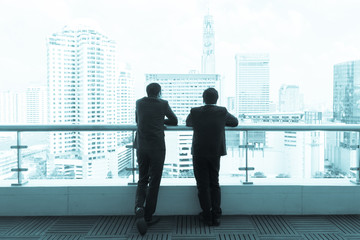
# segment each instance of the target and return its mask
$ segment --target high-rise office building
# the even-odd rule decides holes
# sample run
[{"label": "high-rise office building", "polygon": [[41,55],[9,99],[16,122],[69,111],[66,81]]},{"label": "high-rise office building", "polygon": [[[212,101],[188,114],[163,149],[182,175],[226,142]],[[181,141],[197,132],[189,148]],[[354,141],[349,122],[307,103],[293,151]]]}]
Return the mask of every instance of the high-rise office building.
[{"label": "high-rise office building", "polygon": [[[47,66],[48,78],[49,124],[120,124],[117,113],[120,108],[120,102],[116,94],[117,82],[116,45],[114,41],[94,28],[82,25],[66,26],[60,31],[49,36],[47,40]],[[116,161],[117,134],[108,132],[62,132],[50,134],[50,172],[56,169],[56,165],[68,161],[76,168],[74,171],[77,178],[81,174],[82,178],[107,175],[108,161]],[[81,160],[81,167],[78,160]]]},{"label": "high-rise office building", "polygon": [[48,120],[47,111],[47,91],[46,87],[29,87],[26,91],[26,109],[27,123],[30,124],[46,124]]},{"label": "high-rise office building", "polygon": [[334,65],[333,86],[333,114],[334,120],[350,124],[351,123],[360,123],[360,103],[359,105],[360,97],[360,59],[355,61],[350,61]]},{"label": "high-rise office building", "polygon": [[1,111],[0,118],[0,123],[3,124],[22,124],[26,123],[26,107],[25,94],[24,92],[6,91],[0,91],[0,107]]},{"label": "high-rise office building", "polygon": [[[185,123],[186,118],[190,112],[191,108],[204,105],[202,95],[204,90],[210,87],[216,88],[220,94],[221,90],[220,75],[216,74],[146,74],[146,83],[156,82],[160,84],[162,89],[162,97],[169,102],[170,106],[178,118],[180,125]],[[188,173],[192,172],[192,157],[191,152],[192,132],[183,131],[185,132],[167,132],[166,135],[167,140],[165,144],[174,144],[166,147],[173,150],[166,155],[166,160],[164,170],[169,172],[170,176],[187,177]]]},{"label": "high-rise office building", "polygon": [[204,17],[203,26],[203,45],[202,64],[201,73],[206,74],[214,74],[215,72],[215,40],[214,23],[213,18],[211,15],[207,15]]},{"label": "high-rise office building", "polygon": [[[251,54],[238,54],[235,56],[236,64],[236,94],[235,98],[236,110],[236,116],[238,117],[244,114],[255,113],[268,113],[270,104],[269,97],[269,54],[257,54],[253,53]],[[266,133],[263,131],[253,131],[248,133],[248,143],[266,143]]]},{"label": "high-rise office building", "polygon": [[220,75],[216,74],[146,74],[146,83],[156,82],[160,84],[162,89],[162,97],[168,101],[175,114],[176,114],[179,120],[179,124],[185,124],[186,118],[190,112],[191,108],[203,105],[203,100],[202,95],[204,90],[210,87],[216,88],[220,95],[221,90],[220,87]]},{"label": "high-rise office building", "polygon": [[235,114],[235,97],[227,97],[227,109],[231,114]]},{"label": "high-rise office building", "polygon": [[[360,109],[359,105],[360,99],[360,60],[354,60],[341,63],[334,65],[333,70],[333,121],[348,124],[356,124],[360,123]],[[358,150],[355,150],[359,144],[359,133],[355,132],[327,132],[327,159],[333,169],[339,170],[343,174],[348,173],[350,167],[357,166],[357,164],[354,160]]]},{"label": "high-rise office building", "polygon": [[120,104],[120,110],[122,111],[117,111],[118,117],[121,124],[135,124],[135,99],[134,80],[131,67],[128,63],[124,66],[119,66],[119,76],[117,80],[118,81],[117,86],[117,94],[118,100],[117,100]]},{"label": "high-rise office building", "polygon": [[236,60],[236,100],[235,98],[236,106],[236,111],[237,117],[239,114],[254,113],[265,113],[269,112],[269,54],[237,54],[235,58]]},{"label": "high-rise office building", "polygon": [[299,87],[295,85],[282,85],[280,89],[279,90],[279,112],[298,112],[303,111],[303,97],[299,90]]}]

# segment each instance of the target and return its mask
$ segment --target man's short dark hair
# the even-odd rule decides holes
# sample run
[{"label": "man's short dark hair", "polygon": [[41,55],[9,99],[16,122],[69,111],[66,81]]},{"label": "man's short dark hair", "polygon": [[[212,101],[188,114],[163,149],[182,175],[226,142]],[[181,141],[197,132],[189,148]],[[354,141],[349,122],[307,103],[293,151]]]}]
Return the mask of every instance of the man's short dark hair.
[{"label": "man's short dark hair", "polygon": [[161,86],[157,83],[150,83],[146,88],[146,90],[148,97],[157,97],[161,91]]},{"label": "man's short dark hair", "polygon": [[205,103],[206,104],[216,104],[216,103],[218,99],[218,93],[216,89],[212,88],[210,88],[206,89],[203,93],[203,100]]}]

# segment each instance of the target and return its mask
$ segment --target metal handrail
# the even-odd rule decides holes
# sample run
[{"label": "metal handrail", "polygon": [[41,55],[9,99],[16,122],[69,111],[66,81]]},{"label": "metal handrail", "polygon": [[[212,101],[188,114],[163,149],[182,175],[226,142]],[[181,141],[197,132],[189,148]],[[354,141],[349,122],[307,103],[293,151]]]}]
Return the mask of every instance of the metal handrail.
[{"label": "metal handrail", "polygon": [[[68,131],[72,132],[87,131],[132,131],[132,139],[134,142],[134,133],[137,129],[137,125],[123,125],[101,124],[83,124],[79,125],[75,124],[67,124],[62,125],[0,125],[0,132],[17,132],[17,145],[10,148],[17,149],[17,168],[11,169],[18,173],[18,182],[11,185],[15,186],[20,186],[26,183],[22,179],[22,172],[27,170],[26,168],[22,168],[21,163],[21,149],[28,147],[20,144],[21,140],[21,132],[41,132]],[[248,166],[248,148],[252,147],[248,144],[248,132],[251,131],[351,131],[360,132],[360,124],[293,124],[286,123],[282,124],[242,124],[240,121],[240,125],[236,127],[226,127],[226,131],[241,131],[245,133],[244,145],[238,146],[240,147],[244,146],[246,149],[246,164],[245,168],[239,168],[239,170],[244,170],[246,173],[246,180],[243,184],[251,184],[253,183],[248,181],[248,171],[255,170]],[[360,145],[356,145],[357,151],[357,166],[350,169],[356,171],[357,171],[356,181],[353,183],[360,184]],[[192,131],[192,127],[180,126],[164,126],[164,129],[168,131]],[[132,149],[132,162],[133,184],[135,184],[135,172],[134,149],[131,145]]]},{"label": "metal handrail", "polygon": [[[240,124],[236,127],[226,127],[226,131],[360,131],[360,124],[286,124]],[[133,131],[137,130],[137,125],[113,125],[109,124],[105,125],[95,124],[93,125],[85,124],[83,125],[0,125],[0,132],[10,132],[14,131],[27,132],[55,131]],[[188,131],[193,129],[180,124],[180,126],[164,126],[165,130],[170,131]]]}]

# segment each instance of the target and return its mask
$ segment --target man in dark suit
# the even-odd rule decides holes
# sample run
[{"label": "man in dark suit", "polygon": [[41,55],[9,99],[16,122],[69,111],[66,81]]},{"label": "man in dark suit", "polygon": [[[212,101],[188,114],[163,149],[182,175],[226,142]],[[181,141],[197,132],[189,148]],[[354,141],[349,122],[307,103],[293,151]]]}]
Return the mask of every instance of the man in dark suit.
[{"label": "man in dark suit", "polygon": [[219,181],[220,157],[226,155],[225,130],[225,126],[229,126],[234,127],[238,125],[238,120],[228,112],[226,108],[215,105],[218,99],[218,92],[213,88],[207,88],[203,94],[203,100],[206,106],[192,108],[191,111],[186,120],[186,125],[193,127],[194,135],[193,133],[192,150],[194,174],[197,182],[198,196],[202,212],[200,215],[205,223],[210,226],[216,226],[220,225],[220,218],[222,211],[220,206],[221,202],[221,195]]},{"label": "man in dark suit", "polygon": [[164,124],[176,126],[178,122],[177,118],[171,109],[167,101],[161,99],[161,86],[156,83],[150,83],[146,89],[148,97],[144,97],[136,101],[136,113],[137,131],[134,146],[137,150],[137,159],[139,167],[139,179],[136,193],[135,208],[135,212],[137,219],[137,228],[141,234],[145,234],[147,230],[147,226],[155,222],[151,220],[156,208],[157,200],[160,182],[161,180],[165,156]]}]

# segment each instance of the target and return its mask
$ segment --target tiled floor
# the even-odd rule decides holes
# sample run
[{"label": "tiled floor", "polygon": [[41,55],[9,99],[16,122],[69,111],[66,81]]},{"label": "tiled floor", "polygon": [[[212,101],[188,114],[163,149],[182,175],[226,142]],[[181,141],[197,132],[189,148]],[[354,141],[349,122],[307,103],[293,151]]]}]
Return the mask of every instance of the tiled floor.
[{"label": "tiled floor", "polygon": [[354,215],[308,216],[264,216],[266,215],[248,216],[241,215],[239,216],[223,216],[221,226],[217,227],[207,227],[200,221],[197,216],[166,216],[162,217],[159,223],[149,228],[147,234],[142,237],[137,232],[135,225],[135,220],[133,216],[115,216],[61,217],[0,217],[0,239],[17,240],[25,239],[48,240],[104,240],[108,239],[115,240],[138,240],[142,239],[151,240],[198,240],[202,239],[211,240],[296,240],[300,239],[313,240],[342,240],[347,239],[351,240],[360,239],[360,215]]}]

